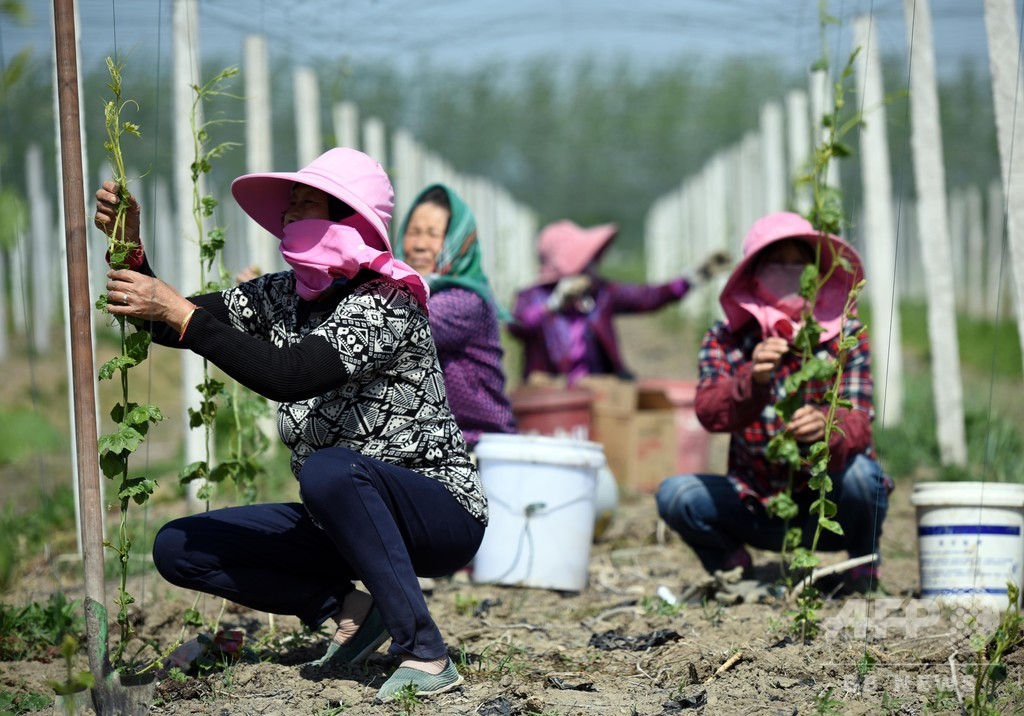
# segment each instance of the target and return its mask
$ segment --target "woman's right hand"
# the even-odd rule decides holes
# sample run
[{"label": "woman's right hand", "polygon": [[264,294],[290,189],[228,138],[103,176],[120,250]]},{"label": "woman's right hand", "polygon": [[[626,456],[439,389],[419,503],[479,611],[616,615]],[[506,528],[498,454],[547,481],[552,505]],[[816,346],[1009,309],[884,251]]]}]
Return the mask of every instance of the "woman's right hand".
[{"label": "woman's right hand", "polygon": [[789,344],[785,339],[778,337],[769,337],[755,346],[751,356],[752,370],[752,379],[759,384],[765,384],[769,382],[782,357],[789,349]]},{"label": "woman's right hand", "polygon": [[107,274],[107,311],[113,315],[153,321],[162,321],[179,331],[185,318],[195,306],[171,286],[154,277],[127,269],[112,269]]},{"label": "woman's right hand", "polygon": [[[113,233],[120,199],[116,182],[110,180],[103,182],[101,189],[96,192],[96,212],[94,216],[94,224],[108,236]],[[140,208],[138,203],[130,193],[127,197],[128,208],[125,213],[122,237],[126,242],[141,245],[140,236]]]}]

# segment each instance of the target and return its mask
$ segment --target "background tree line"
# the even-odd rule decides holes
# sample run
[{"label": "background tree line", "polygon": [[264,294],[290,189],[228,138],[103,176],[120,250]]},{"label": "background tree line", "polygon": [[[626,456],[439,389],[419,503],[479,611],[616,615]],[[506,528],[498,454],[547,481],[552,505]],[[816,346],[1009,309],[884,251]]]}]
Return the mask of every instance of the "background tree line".
[{"label": "background tree line", "polygon": [[[757,127],[760,107],[767,100],[781,100],[789,88],[807,88],[806,76],[782,71],[770,62],[747,58],[713,62],[686,55],[656,68],[625,60],[586,59],[569,65],[556,57],[540,57],[514,66],[495,62],[462,69],[423,63],[411,70],[326,58],[317,65],[322,102],[319,108],[326,146],[334,142],[330,108],[339,100],[356,102],[363,117],[378,116],[391,128],[405,127],[462,172],[490,177],[537,211],[541,223],[567,217],[585,225],[613,220],[623,227],[620,247],[639,246],[644,216],[653,200],[695,171],[715,153]],[[965,64],[958,73],[942,78],[940,94],[948,188],[971,183],[985,184],[999,173],[988,68]],[[56,137],[51,64],[37,53],[7,72],[0,100],[0,126],[3,132],[0,179],[5,194],[24,183],[24,149],[34,141],[46,151],[56,199],[59,193],[55,154]],[[139,48],[127,57],[124,75],[125,96],[138,101],[143,140],[124,147],[131,165],[141,173],[171,174],[172,123],[169,61],[160,65]],[[907,71],[904,61],[891,57],[885,61],[888,128],[894,191],[912,197],[906,89]],[[89,164],[87,187],[97,180],[103,165],[103,104],[108,76],[102,62],[79,66],[84,78],[81,102]],[[291,62],[277,56],[272,63],[275,170],[296,167]],[[214,187],[225,188],[233,177],[244,172],[244,152],[238,149],[219,162],[210,178]],[[849,208],[860,204],[859,162],[849,160],[842,165],[842,186]],[[241,99],[221,99],[209,107],[206,115],[241,121],[245,107]],[[244,127],[240,122],[218,125],[216,141],[244,142]],[[204,79],[239,61],[224,57],[205,62]],[[847,87],[847,107],[856,110],[855,86]],[[244,84],[238,79],[233,90],[241,96]]]}]

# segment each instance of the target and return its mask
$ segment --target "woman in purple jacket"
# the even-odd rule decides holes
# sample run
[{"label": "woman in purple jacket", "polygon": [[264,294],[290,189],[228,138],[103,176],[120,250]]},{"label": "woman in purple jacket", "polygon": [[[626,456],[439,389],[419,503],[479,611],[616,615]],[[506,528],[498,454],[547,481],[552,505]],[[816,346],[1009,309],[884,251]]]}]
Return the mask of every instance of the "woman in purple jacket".
[{"label": "woman in purple jacket", "polygon": [[545,226],[538,238],[540,269],[537,283],[519,292],[509,331],[524,343],[524,378],[534,371],[565,376],[569,387],[588,374],[610,374],[625,378],[633,377],[623,361],[613,323],[614,315],[653,311],[682,298],[695,286],[703,284],[729,267],[729,256],[721,251],[710,255],[693,274],[680,277],[664,284],[650,285],[618,283],[598,277],[596,269],[601,256],[618,232],[618,227],[612,223],[584,229],[567,219]]},{"label": "woman in purple jacket", "polygon": [[484,272],[474,216],[466,203],[450,187],[435,183],[423,190],[415,200],[399,231],[400,240],[395,243],[395,257],[405,261],[421,275],[430,287],[430,324],[443,372],[450,408],[471,451],[484,433],[516,433],[516,424],[509,399],[505,393],[505,376],[502,365],[503,351],[499,336],[499,310]]}]

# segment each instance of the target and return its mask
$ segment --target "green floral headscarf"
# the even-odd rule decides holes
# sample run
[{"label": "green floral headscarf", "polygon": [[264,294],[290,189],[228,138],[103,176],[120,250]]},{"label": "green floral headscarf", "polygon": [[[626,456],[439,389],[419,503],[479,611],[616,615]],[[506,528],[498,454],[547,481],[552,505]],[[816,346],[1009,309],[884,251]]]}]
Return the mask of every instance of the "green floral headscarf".
[{"label": "green floral headscarf", "polygon": [[402,222],[398,233],[393,242],[393,254],[400,260],[405,260],[403,240],[411,215],[425,194],[436,188],[442,189],[447,195],[451,209],[448,227],[441,250],[438,255],[435,272],[425,277],[432,293],[454,286],[475,292],[485,300],[495,304],[498,309],[499,316],[505,317],[507,312],[498,306],[482,266],[482,255],[477,235],[475,217],[466,203],[448,186],[439,183],[428,186],[418,194]]}]

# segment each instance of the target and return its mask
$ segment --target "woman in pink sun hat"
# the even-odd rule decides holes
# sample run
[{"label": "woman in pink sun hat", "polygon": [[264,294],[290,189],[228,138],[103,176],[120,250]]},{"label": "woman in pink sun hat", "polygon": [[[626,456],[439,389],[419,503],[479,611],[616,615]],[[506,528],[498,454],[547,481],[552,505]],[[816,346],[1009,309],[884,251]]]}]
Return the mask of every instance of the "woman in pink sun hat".
[{"label": "woman in pink sun hat", "polygon": [[[843,317],[848,295],[863,278],[862,261],[852,247],[836,236],[818,232],[802,216],[784,211],[763,217],[754,224],[743,243],[743,257],[728,279],[719,299],[726,317],[709,328],[701,344],[695,410],[701,423],[710,432],[730,433],[727,475],[686,474],[664,480],[656,496],[660,516],[691,546],[709,573],[740,567],[749,574],[752,559],[745,546],[776,551],[782,548],[785,526],[782,520],[767,513],[766,503],[786,489],[790,478],[788,463],[770,461],[765,452],[770,439],[787,430],[805,447],[824,438],[830,382],[812,381],[805,388],[804,403],[785,424],[775,412],[775,402],[784,396],[784,381],[801,367],[801,359],[790,343],[801,327],[806,306],[800,294],[801,276],[806,265],[817,262],[821,276],[829,276],[818,292],[812,314],[822,330],[815,353],[837,357],[842,336],[859,335],[844,364],[839,396],[852,406],[837,408],[838,430],[831,434],[829,471],[834,487],[829,499],[838,504],[837,518],[844,535],[824,532],[818,547],[825,551],[846,550],[852,558],[876,553],[892,484],[875,459],[871,426],[874,415],[869,340],[856,318]],[[808,472],[802,469],[794,474],[794,498],[801,508],[799,521],[807,547],[817,523],[807,509],[818,493],[807,488]],[[847,594],[877,589],[878,564],[867,564],[850,572],[842,588]]]},{"label": "woman in pink sun hat", "polygon": [[[275,237],[290,270],[261,276],[222,291],[187,298],[155,277],[139,239],[139,207],[132,198],[127,235],[140,246],[129,258],[130,268],[109,271],[106,285],[110,314],[144,320],[156,343],[197,352],[251,390],[279,403],[278,424],[282,440],[289,448],[302,502],[231,507],[173,520],[161,528],[154,542],[154,561],[162,577],[177,585],[220,596],[261,611],[296,615],[314,631],[331,619],[337,623],[335,635],[319,664],[361,662],[389,638],[400,666],[381,687],[376,698],[387,701],[410,684],[421,695],[441,693],[462,683],[440,632],[429,613],[417,577],[447,576],[470,562],[480,544],[489,513],[481,482],[450,409],[427,315],[428,290],[418,272],[394,257],[387,236],[394,203],[391,182],[377,161],[353,149],[333,148],[297,172],[242,175],[232,183],[232,193],[243,210]],[[118,198],[115,184],[107,181],[97,193],[96,225],[107,232],[113,225]]]},{"label": "woman in pink sun hat", "polygon": [[509,330],[524,346],[523,377],[535,372],[564,376],[570,386],[589,374],[606,374],[632,378],[622,355],[614,325],[615,315],[650,312],[682,299],[694,287],[705,283],[728,267],[729,255],[720,252],[712,254],[694,271],[664,284],[652,285],[619,283],[601,278],[597,271],[601,257],[618,233],[618,227],[612,223],[584,228],[567,219],[544,226],[538,237],[539,274],[536,283],[518,293]]}]

